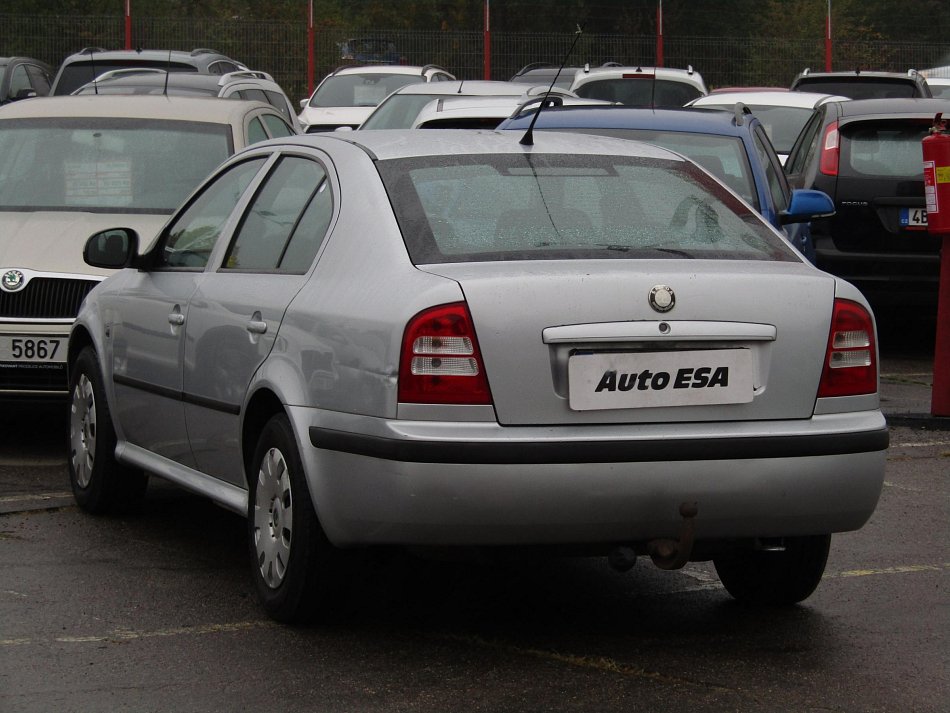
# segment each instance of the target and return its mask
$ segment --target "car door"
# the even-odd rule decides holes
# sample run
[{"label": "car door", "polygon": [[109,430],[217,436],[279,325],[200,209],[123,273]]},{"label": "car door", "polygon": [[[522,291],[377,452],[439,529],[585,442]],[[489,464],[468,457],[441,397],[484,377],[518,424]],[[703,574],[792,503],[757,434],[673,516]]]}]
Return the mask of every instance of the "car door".
[{"label": "car door", "polygon": [[289,303],[305,283],[312,264],[330,223],[334,203],[326,166],[314,156],[290,154],[277,157],[234,230],[228,245],[215,270],[206,274],[189,302],[184,349],[184,372],[183,379],[186,421],[190,442],[199,470],[232,484],[245,486],[240,435],[241,414],[247,390],[258,367],[274,347],[280,324]]},{"label": "car door", "polygon": [[190,467],[194,465],[185,427],[182,388],[182,359],[188,301],[204,276],[211,252],[246,189],[264,163],[263,157],[234,165],[207,184],[164,230],[148,258],[150,267],[130,274],[121,302],[114,305],[116,318],[112,328],[112,369],[115,386],[114,416],[124,438],[131,444]]}]

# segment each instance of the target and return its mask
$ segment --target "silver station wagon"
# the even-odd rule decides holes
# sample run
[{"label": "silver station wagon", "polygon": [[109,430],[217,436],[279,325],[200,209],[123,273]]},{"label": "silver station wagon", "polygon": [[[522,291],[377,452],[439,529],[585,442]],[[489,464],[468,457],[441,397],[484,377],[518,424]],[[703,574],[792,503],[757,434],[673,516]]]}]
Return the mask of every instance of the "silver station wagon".
[{"label": "silver station wagon", "polygon": [[113,511],[144,495],[148,474],[179,484],[247,517],[247,539],[255,586],[266,611],[280,621],[296,621],[327,613],[340,579],[341,550],[379,545],[584,548],[623,567],[643,555],[665,570],[711,559],[729,593],[748,603],[795,603],[809,596],[822,578],[832,533],[861,528],[881,495],[888,431],[879,406],[875,321],[856,288],[807,264],[754,210],[694,163],[660,148],[606,137],[446,130],[439,132],[383,131],[303,136],[261,143],[230,158],[186,202],[147,249],[131,227],[101,231],[85,244],[89,265],[119,270],[86,298],[68,342],[71,406],[68,467],[78,505],[94,513]]}]

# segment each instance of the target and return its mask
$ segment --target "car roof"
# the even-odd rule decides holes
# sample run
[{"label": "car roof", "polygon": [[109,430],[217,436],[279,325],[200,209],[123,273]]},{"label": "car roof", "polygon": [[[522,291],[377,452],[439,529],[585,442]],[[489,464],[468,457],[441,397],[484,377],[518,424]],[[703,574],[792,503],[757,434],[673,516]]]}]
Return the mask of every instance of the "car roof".
[{"label": "car roof", "polygon": [[[534,111],[542,100],[541,94],[534,96],[465,96],[458,98],[445,97],[433,100],[423,107],[412,124],[417,127],[425,123],[466,118],[480,118],[504,120],[520,109],[528,102],[527,111]],[[605,101],[567,97],[557,97],[554,101],[559,101],[566,105],[610,105]]]},{"label": "car roof", "polygon": [[7,57],[0,57],[0,66],[5,66],[17,62],[25,62],[37,65],[49,70],[51,69],[50,64],[34,58],[22,56],[9,56]]},{"label": "car roof", "polygon": [[[173,86],[207,90],[216,93],[225,86],[240,82],[251,82],[267,88],[271,85],[277,86],[268,74],[248,70],[216,75],[186,72],[170,72],[139,68],[133,68],[135,71],[114,76],[97,78],[95,82],[101,85],[117,86],[144,87]],[[79,89],[91,86],[94,82],[90,82]]]},{"label": "car roof", "polygon": [[851,100],[844,102],[834,102],[839,107],[839,114],[844,118],[864,116],[890,116],[915,115],[932,117],[939,112],[947,113],[950,108],[946,99],[932,98],[885,98],[883,99],[871,99]]},{"label": "car roof", "polygon": [[158,49],[140,49],[107,50],[100,48],[86,48],[67,57],[64,63],[68,61],[79,61],[91,59],[103,61],[133,57],[144,60],[157,61],[172,59],[177,61],[188,60],[194,60],[200,57],[212,59],[225,58],[240,63],[224,54],[215,50],[203,48],[198,48],[190,51]]},{"label": "car roof", "polygon": [[253,107],[265,108],[277,113],[271,106],[262,102],[239,100],[223,101],[217,98],[153,95],[80,95],[76,96],[48,97],[35,101],[12,102],[0,108],[0,119],[94,117],[141,118],[193,121],[211,123],[236,123]]},{"label": "car roof", "polygon": [[[610,137],[573,135],[554,132],[542,132],[535,135],[533,146],[520,145],[521,132],[508,131],[447,129],[436,131],[424,131],[407,129],[357,132],[336,132],[300,135],[294,137],[270,140],[269,144],[320,145],[321,141],[342,141],[359,147],[375,159],[385,160],[418,156],[481,154],[565,153],[575,154],[613,155],[667,159],[673,161],[684,161],[680,155],[655,146]],[[254,146],[267,145],[263,143]]]},{"label": "car roof", "polygon": [[700,97],[690,102],[689,106],[701,107],[706,106],[731,105],[737,102],[741,102],[750,105],[804,108],[812,108],[826,101],[845,101],[849,98],[838,95],[813,92],[768,91],[738,91],[724,92]]},{"label": "car roof", "polygon": [[[721,109],[693,109],[687,108],[653,109],[641,107],[611,106],[601,107],[579,106],[544,109],[538,117],[536,126],[543,128],[601,128],[606,129],[627,128],[646,129],[726,135],[740,137],[747,131],[747,126],[756,120],[752,115],[743,114],[744,122],[737,126],[735,112]],[[526,128],[531,116],[522,116],[505,122],[505,128]]]}]

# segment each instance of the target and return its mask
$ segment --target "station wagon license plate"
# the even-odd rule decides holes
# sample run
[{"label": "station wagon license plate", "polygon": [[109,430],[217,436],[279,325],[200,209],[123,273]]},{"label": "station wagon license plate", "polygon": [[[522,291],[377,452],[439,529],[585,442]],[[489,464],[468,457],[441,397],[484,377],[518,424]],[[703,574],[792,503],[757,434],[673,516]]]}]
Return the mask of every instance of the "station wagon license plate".
[{"label": "station wagon license plate", "polygon": [[751,351],[747,349],[725,349],[665,352],[577,352],[569,358],[569,405],[572,410],[624,409],[634,408],[734,404],[752,402],[754,389]]},{"label": "station wagon license plate", "polygon": [[38,362],[61,363],[66,361],[66,338],[53,337],[40,335],[14,335],[0,337],[0,361],[7,362],[24,362],[33,363]]},{"label": "station wagon license plate", "polygon": [[928,224],[927,213],[925,209],[921,208],[900,208],[900,227],[910,229],[918,229],[922,230],[927,228]]}]

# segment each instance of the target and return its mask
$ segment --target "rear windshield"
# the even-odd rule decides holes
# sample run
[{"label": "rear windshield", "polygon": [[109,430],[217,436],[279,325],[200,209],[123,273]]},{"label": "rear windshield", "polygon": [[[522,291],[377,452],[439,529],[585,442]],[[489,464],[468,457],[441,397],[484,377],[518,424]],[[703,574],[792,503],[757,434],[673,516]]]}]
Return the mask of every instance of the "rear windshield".
[{"label": "rear windshield", "polygon": [[591,259],[692,258],[752,260],[796,260],[782,239],[714,180],[688,162],[617,156],[538,154],[440,156],[380,161],[378,165],[413,263],[418,264],[483,261]]},{"label": "rear windshield", "polygon": [[919,96],[915,83],[911,80],[877,78],[873,79],[868,78],[859,80],[815,78],[811,79],[802,79],[796,86],[794,90],[824,93],[843,96],[853,99],[889,98],[910,98]]},{"label": "rear windshield", "polygon": [[378,73],[369,74],[352,74],[328,77],[321,84],[311,98],[308,106],[315,107],[375,107],[387,96],[400,87],[411,83],[420,82],[423,78],[419,75]]},{"label": "rear windshield", "polygon": [[842,129],[840,168],[841,175],[859,177],[866,176],[922,179],[923,165],[921,141],[928,133],[932,121],[922,120],[918,122],[900,121],[861,122],[845,125]]},{"label": "rear windshield", "polygon": [[580,128],[568,130],[574,132],[616,137],[650,143],[682,154],[704,167],[758,210],[760,207],[747,154],[740,138],[736,137],[711,134],[702,134],[687,132],[638,129],[609,129]]},{"label": "rear windshield", "polygon": [[45,210],[138,213],[171,213],[206,175],[233,152],[229,126],[186,121],[102,118],[32,118],[0,121],[0,210]]},{"label": "rear windshield", "polygon": [[141,60],[131,61],[105,61],[94,60],[73,62],[65,66],[57,79],[54,94],[59,95],[67,95],[106,72],[131,67],[143,67],[156,68],[172,72],[198,72],[197,67],[191,65],[173,62]]},{"label": "rear windshield", "polygon": [[394,94],[381,103],[363,123],[359,128],[363,130],[400,129],[411,128],[422,109],[431,101],[439,97],[444,97],[444,94],[410,94]]},{"label": "rear windshield", "polygon": [[629,106],[682,107],[687,103],[701,96],[702,92],[691,84],[683,82],[642,78],[618,79],[595,80],[583,84],[574,89],[577,95],[584,98],[590,98],[622,103]]}]

